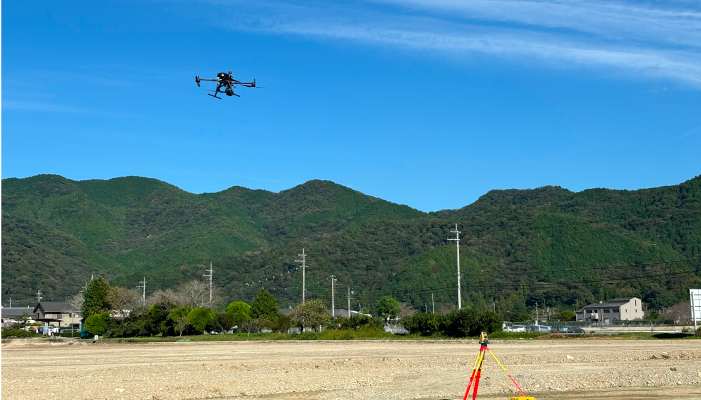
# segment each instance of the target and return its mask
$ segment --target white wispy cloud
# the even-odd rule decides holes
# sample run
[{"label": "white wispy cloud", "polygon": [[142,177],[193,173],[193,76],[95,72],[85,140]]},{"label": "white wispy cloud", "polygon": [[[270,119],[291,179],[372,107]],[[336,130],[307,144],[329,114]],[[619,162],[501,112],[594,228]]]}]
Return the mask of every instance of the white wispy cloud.
[{"label": "white wispy cloud", "polygon": [[676,2],[664,7],[651,3],[625,3],[607,2],[475,0],[471,1],[443,0],[375,0],[369,3],[331,3],[317,2],[307,5],[260,1],[252,5],[235,1],[210,0],[206,1],[227,12],[211,21],[224,29],[279,35],[292,35],[341,40],[468,57],[472,54],[481,54],[531,64],[562,68],[605,68],[622,72],[631,78],[660,78],[674,81],[701,90],[701,13],[693,3]]},{"label": "white wispy cloud", "polygon": [[410,8],[468,19],[507,22],[542,28],[563,28],[597,35],[612,40],[634,40],[655,42],[672,43],[695,47],[701,46],[701,10],[694,7],[694,3],[660,3],[649,4],[639,1],[635,2],[548,0],[472,0],[468,1],[450,0],[374,0],[378,2],[393,4]]},{"label": "white wispy cloud", "polygon": [[686,132],[679,136],[679,138],[683,138],[689,136],[699,133],[701,133],[701,126],[698,126]]}]

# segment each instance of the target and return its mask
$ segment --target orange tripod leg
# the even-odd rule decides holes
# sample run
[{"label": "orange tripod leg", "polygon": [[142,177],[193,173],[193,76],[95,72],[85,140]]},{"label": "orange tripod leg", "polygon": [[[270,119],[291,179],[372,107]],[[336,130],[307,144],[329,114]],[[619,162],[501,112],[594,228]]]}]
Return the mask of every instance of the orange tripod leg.
[{"label": "orange tripod leg", "polygon": [[470,390],[472,386],[476,372],[478,368],[481,364],[481,360],[483,360],[485,354],[484,353],[484,348],[481,347],[474,365],[473,364],[473,368],[469,383],[466,390],[463,400],[467,400],[469,393]]},{"label": "orange tripod leg", "polygon": [[477,396],[482,367],[484,359],[484,356],[480,361],[478,369],[476,373],[475,380],[475,385],[473,393],[473,400],[475,400]]}]

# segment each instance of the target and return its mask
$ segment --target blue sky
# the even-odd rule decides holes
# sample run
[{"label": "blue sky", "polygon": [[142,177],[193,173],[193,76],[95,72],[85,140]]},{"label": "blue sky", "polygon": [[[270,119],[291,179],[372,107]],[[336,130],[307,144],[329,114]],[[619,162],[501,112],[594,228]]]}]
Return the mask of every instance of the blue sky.
[{"label": "blue sky", "polygon": [[[195,1],[5,2],[2,8],[2,178],[51,173],[78,180],[135,175],[160,179],[195,193],[219,191],[234,185],[280,191],[312,179],[328,179],[371,195],[427,211],[465,206],[489,190],[558,185],[577,191],[593,187],[632,189],[681,183],[701,173],[701,4],[696,1],[595,1],[444,0],[308,1]],[[194,74],[205,78],[230,69],[238,80],[256,79],[261,89],[237,88],[241,98],[212,99],[194,83]]]}]

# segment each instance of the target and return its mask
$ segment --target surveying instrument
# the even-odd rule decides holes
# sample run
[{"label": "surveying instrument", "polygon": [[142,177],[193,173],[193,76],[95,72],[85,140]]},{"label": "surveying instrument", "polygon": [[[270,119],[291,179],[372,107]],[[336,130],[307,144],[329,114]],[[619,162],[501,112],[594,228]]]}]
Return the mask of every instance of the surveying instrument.
[{"label": "surveying instrument", "polygon": [[521,394],[523,396],[515,397],[511,397],[510,400],[536,400],[532,397],[526,396],[526,395],[513,378],[488,347],[489,341],[486,332],[482,332],[480,336],[480,349],[477,358],[473,367],[472,373],[463,400],[467,400],[471,388],[474,382],[474,386],[472,398],[473,400],[477,398],[479,383],[484,360],[487,352],[489,353],[514,384]]}]

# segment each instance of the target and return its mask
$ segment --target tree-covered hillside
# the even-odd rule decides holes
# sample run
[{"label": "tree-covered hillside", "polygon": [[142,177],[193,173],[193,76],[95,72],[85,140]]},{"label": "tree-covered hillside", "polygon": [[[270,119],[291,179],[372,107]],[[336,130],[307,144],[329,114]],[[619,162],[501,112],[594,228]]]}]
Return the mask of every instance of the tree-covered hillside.
[{"label": "tree-covered hillside", "polygon": [[476,202],[458,210],[445,210],[428,214],[378,199],[327,181],[311,181],[279,193],[235,187],[216,193],[195,195],[154,179],[127,177],[108,180],[72,181],[52,174],[28,178],[3,180],[3,292],[21,301],[41,289],[47,299],[62,299],[82,286],[92,271],[106,276],[113,285],[132,287],[145,275],[149,289],[171,288],[187,280],[200,279],[211,261],[214,265],[215,281],[227,301],[250,300],[262,286],[271,291],[283,306],[295,305],[301,298],[301,271],[296,260],[303,247],[308,255],[307,298],[324,298],[330,303],[330,274],[337,276],[339,288],[335,304],[345,306],[348,287],[352,287],[353,307],[371,308],[382,295],[391,295],[418,308],[430,303],[432,294],[438,308],[448,309],[457,302],[457,290],[455,244],[446,242],[456,223],[461,231],[461,268],[463,304],[477,309],[494,308],[506,314],[527,309],[537,303],[556,308],[571,309],[593,301],[619,296],[640,296],[653,307],[665,306],[685,298],[688,287],[701,285],[701,176],[676,186],[630,191],[593,189],[575,193],[555,186],[528,190],[497,190],[487,193]]}]

